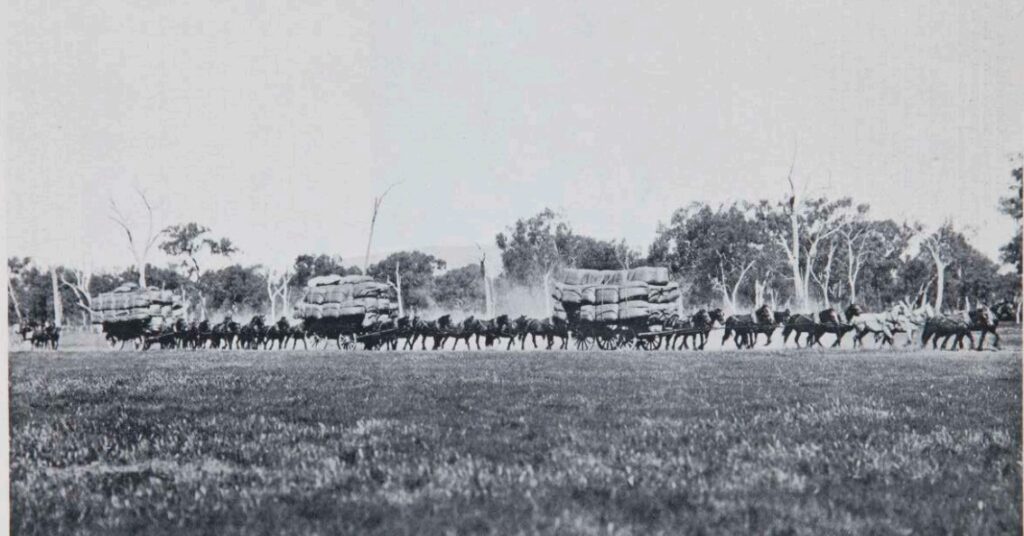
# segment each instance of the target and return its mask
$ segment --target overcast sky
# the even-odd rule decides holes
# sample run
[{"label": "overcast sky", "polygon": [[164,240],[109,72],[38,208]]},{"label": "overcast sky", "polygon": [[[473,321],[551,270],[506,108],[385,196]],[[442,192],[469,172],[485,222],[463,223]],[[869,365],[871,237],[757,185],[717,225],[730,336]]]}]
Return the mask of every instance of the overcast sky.
[{"label": "overcast sky", "polygon": [[793,148],[797,146],[796,177],[809,195],[852,196],[873,206],[876,215],[937,225],[949,217],[992,257],[1012,233],[1013,223],[995,210],[1010,181],[1009,155],[1024,149],[1024,1],[712,2],[256,2],[89,2],[13,2],[8,9],[3,107],[3,161],[9,253],[97,267],[131,263],[120,231],[108,217],[111,196],[128,212],[135,206],[133,187],[142,188],[155,200],[161,224],[196,220],[233,239],[244,249],[241,261],[285,265],[300,252],[334,252],[353,259],[364,251],[373,194],[401,180],[385,201],[374,241],[377,252],[423,246],[487,244],[508,223],[548,207],[562,210],[578,231],[645,246],[674,209],[695,200],[719,203],[737,199],[782,198]]}]

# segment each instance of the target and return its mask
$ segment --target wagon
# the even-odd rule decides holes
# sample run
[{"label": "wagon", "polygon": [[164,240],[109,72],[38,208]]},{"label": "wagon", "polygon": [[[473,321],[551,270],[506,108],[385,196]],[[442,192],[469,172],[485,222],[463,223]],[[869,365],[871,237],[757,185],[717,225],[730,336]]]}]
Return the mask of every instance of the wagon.
[{"label": "wagon", "polygon": [[378,318],[391,315],[393,311],[394,287],[387,283],[379,282],[368,276],[352,276],[331,275],[312,278],[308,283],[306,291],[296,307],[296,315],[304,320],[308,331],[317,338],[335,341],[339,349],[355,349],[360,338],[368,337],[370,328]]},{"label": "wagon", "polygon": [[569,329],[576,341],[576,349],[581,350],[589,350],[595,347],[604,350],[610,350],[636,348],[646,348],[648,344],[641,336],[648,328],[646,317],[641,317],[629,319],[612,319],[606,320],[581,318],[578,307],[567,305],[565,313]]}]

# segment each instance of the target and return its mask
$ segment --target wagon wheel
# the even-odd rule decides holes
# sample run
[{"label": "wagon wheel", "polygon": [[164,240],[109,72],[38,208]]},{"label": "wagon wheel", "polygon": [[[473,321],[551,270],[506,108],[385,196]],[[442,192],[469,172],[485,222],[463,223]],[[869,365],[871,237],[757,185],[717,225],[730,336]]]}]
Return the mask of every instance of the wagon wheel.
[{"label": "wagon wheel", "polygon": [[576,348],[579,350],[590,350],[594,345],[594,341],[589,337],[584,336],[584,337],[577,338],[576,343]]},{"label": "wagon wheel", "polygon": [[342,350],[350,351],[356,349],[356,343],[353,336],[347,335],[339,335],[339,343]]},{"label": "wagon wheel", "polygon": [[646,342],[640,340],[637,330],[632,327],[622,329],[618,336],[620,341],[619,346],[620,348],[633,349],[631,348],[640,349],[646,349]]},{"label": "wagon wheel", "polygon": [[609,350],[614,349],[612,346],[612,340],[602,335],[595,337],[595,341],[598,347],[602,350]]}]

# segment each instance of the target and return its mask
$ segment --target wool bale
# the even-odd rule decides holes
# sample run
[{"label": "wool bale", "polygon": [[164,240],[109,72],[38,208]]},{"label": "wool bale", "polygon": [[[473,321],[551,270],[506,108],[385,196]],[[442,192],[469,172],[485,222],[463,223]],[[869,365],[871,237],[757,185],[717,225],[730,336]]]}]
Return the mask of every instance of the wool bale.
[{"label": "wool bale", "polygon": [[680,291],[677,283],[673,282],[663,286],[649,286],[648,289],[647,300],[652,303],[671,303],[677,301],[680,297]]},{"label": "wool bale", "polygon": [[307,303],[320,305],[326,302],[327,289],[322,287],[313,287],[308,290],[303,300]]},{"label": "wool bale", "polygon": [[618,310],[618,320],[631,320],[633,319],[646,317],[651,313],[650,305],[646,301],[638,300],[634,300],[621,303]]},{"label": "wool bale", "polygon": [[118,297],[112,294],[106,293],[100,295],[94,300],[96,309],[103,310],[110,310],[117,309],[116,302]]},{"label": "wool bale", "polygon": [[352,285],[334,285],[336,286],[323,287],[324,303],[344,303],[352,300]]},{"label": "wool bale", "polygon": [[560,287],[560,301],[567,304],[579,304],[583,302],[583,296],[582,294],[584,287],[573,285],[564,285]]},{"label": "wool bale", "polygon": [[308,288],[332,285],[336,285],[340,283],[344,276],[334,274],[318,276],[309,279],[307,283]]},{"label": "wool bale", "polygon": [[135,320],[147,320],[152,316],[147,307],[141,307],[137,308],[130,309],[129,318]]},{"label": "wool bale", "polygon": [[347,275],[349,276],[344,276],[337,280],[337,284],[342,284],[344,285],[361,283],[371,281],[373,281],[373,277],[365,275]]},{"label": "wool bale", "polygon": [[642,281],[652,285],[666,285],[669,281],[669,272],[667,267],[639,267],[627,271],[625,279],[628,281]]},{"label": "wool bale", "polygon": [[595,305],[595,319],[598,321],[611,321],[618,320],[619,308],[618,303],[612,303],[608,304]]},{"label": "wool bale", "polygon": [[607,286],[603,287],[595,287],[595,298],[594,303],[599,305],[604,304],[609,304],[618,303],[620,300],[619,287],[611,286]]},{"label": "wool bale", "polygon": [[619,298],[622,302],[640,299],[645,301],[648,297],[649,291],[649,285],[644,282],[630,282],[619,288]]},{"label": "wool bale", "polygon": [[552,287],[551,297],[555,300],[560,302],[562,299],[562,286],[559,282],[555,282]]},{"label": "wool bale", "polygon": [[341,317],[362,315],[366,313],[366,309],[364,306],[356,305],[351,305],[347,306],[344,306],[339,309],[339,316]]},{"label": "wool bale", "polygon": [[579,319],[586,321],[596,321],[596,306],[592,305],[582,305],[579,310]]},{"label": "wool bale", "polygon": [[355,298],[362,298],[379,297],[386,294],[389,287],[389,285],[371,280],[354,284],[352,287],[352,296]]},{"label": "wool bale", "polygon": [[320,311],[321,317],[326,318],[331,318],[339,316],[343,305],[338,303],[332,303],[328,302],[320,306]]},{"label": "wool bale", "polygon": [[580,303],[589,304],[596,304],[596,294],[597,286],[584,286],[580,288]]}]

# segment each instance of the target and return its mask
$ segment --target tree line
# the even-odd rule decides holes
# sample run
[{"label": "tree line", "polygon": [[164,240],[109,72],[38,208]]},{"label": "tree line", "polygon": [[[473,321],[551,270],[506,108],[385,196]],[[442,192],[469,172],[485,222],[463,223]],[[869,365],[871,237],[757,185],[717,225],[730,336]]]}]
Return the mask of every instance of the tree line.
[{"label": "tree line", "polygon": [[[450,269],[442,259],[420,251],[400,251],[366,267],[365,274],[397,286],[405,310],[416,314],[436,309],[484,314],[496,311],[516,313],[526,308],[550,310],[547,288],[562,268],[623,269],[641,265],[667,266],[684,291],[684,303],[691,307],[719,306],[736,312],[762,304],[802,311],[854,302],[876,310],[903,299],[944,309],[1008,300],[1019,302],[1021,279],[1022,157],[1015,156],[1009,194],[1000,200],[999,210],[1018,224],[1016,234],[1002,247],[1000,260],[1017,268],[1015,273],[999,274],[1000,266],[973,247],[965,234],[948,222],[930,233],[918,224],[873,217],[871,207],[847,197],[801,199],[794,187],[784,201],[737,202],[718,206],[695,202],[679,208],[659,226],[646,251],[631,247],[623,240],[600,239],[573,231],[571,222],[550,209],[516,221],[495,237],[503,269],[495,278],[486,273],[484,261]],[[303,253],[285,271],[234,262],[214,269],[207,266],[216,258],[223,265],[240,251],[233,241],[194,221],[154,230],[152,208],[144,194],[138,193],[147,215],[142,225],[133,225],[112,202],[112,219],[124,230],[135,264],[120,271],[93,273],[74,266],[40,266],[29,258],[8,257],[9,322],[65,318],[64,323],[88,323],[92,297],[129,282],[171,290],[189,305],[190,314],[197,319],[258,311],[275,317],[289,314],[311,277],[330,274],[361,274],[365,271],[330,253]],[[151,250],[160,250],[172,262],[161,267],[148,261]]]}]

